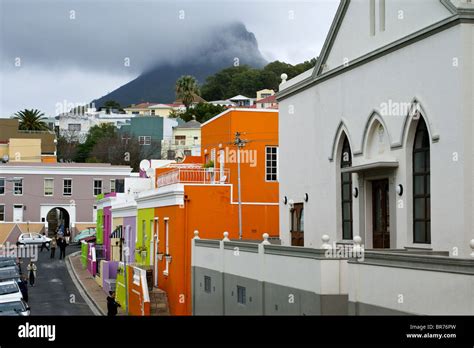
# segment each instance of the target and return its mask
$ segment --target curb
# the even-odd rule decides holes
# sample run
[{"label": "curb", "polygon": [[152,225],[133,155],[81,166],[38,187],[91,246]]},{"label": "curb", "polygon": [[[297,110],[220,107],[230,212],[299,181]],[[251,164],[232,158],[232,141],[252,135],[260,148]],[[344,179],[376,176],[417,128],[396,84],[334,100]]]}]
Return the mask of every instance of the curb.
[{"label": "curb", "polygon": [[66,267],[77,289],[88,305],[93,313],[97,316],[104,316],[106,315],[103,311],[97,304],[93,298],[89,295],[86,288],[78,276],[71,262],[70,257],[75,256],[81,253],[81,251],[78,251],[68,255],[67,258]]}]

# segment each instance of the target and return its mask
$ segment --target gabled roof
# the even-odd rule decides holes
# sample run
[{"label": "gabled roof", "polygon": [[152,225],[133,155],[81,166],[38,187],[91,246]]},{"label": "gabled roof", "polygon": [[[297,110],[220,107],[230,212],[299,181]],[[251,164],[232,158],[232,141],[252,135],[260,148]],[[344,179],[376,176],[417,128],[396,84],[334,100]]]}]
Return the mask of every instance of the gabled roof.
[{"label": "gabled roof", "polygon": [[192,129],[194,128],[198,129],[201,127],[201,123],[195,120],[191,120],[183,124],[179,125],[173,128],[183,129],[184,128]]},{"label": "gabled roof", "polygon": [[256,103],[274,103],[278,102],[276,100],[276,95],[272,95],[267,97],[266,97],[262,99],[256,101]]},{"label": "gabled roof", "polygon": [[[324,44],[313,72],[313,77],[318,76],[321,72],[321,67],[325,64],[332,47],[337,35],[342,22],[349,6],[351,0],[341,0],[335,16]],[[474,7],[467,4],[458,3],[457,7],[452,0],[439,0],[453,15],[458,14],[465,14],[469,13],[474,14]]]},{"label": "gabled roof", "polygon": [[144,102],[132,106],[130,106],[124,109],[139,109],[148,108],[150,106],[155,105],[158,103]]},{"label": "gabled roof", "polygon": [[322,68],[328,57],[350,3],[352,0],[341,0],[335,16],[315,66],[312,71],[309,70],[280,85],[279,91],[277,94],[277,101],[282,100],[302,89],[306,88],[336,76],[401,48],[415,41],[449,28],[458,23],[467,21],[472,23],[474,20],[474,4],[455,0],[438,0],[451,14],[448,18],[410,34],[353,60],[347,65],[342,65],[326,72],[322,73]]},{"label": "gabled roof", "polygon": [[231,98],[228,99],[230,100],[249,100],[253,99],[242,95],[238,95],[236,96],[235,96]]}]

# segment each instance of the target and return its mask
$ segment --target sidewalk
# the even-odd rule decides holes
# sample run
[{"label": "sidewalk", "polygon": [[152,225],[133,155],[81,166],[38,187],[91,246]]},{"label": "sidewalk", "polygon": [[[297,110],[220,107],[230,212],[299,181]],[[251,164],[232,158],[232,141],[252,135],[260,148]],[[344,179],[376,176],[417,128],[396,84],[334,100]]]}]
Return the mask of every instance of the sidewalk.
[{"label": "sidewalk", "polygon": [[[92,309],[97,315],[101,315],[105,316],[107,313],[107,295],[104,291],[96,282],[92,276],[87,270],[82,268],[81,259],[80,253],[74,253],[67,257],[68,261],[68,265],[71,270],[71,276],[74,277],[77,282],[82,289],[81,289],[88,298],[89,299],[84,299],[89,302],[89,306],[95,307],[95,312],[93,307]],[[124,315],[122,310],[119,306],[117,315]]]}]

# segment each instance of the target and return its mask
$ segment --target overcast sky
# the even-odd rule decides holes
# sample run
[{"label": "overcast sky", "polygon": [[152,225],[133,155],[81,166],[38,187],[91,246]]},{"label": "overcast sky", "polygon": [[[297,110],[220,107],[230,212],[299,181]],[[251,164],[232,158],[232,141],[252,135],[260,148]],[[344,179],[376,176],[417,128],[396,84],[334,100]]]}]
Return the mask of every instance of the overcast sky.
[{"label": "overcast sky", "polygon": [[[318,56],[340,0],[243,0],[188,0],[184,1],[158,0],[0,0],[0,74],[0,117],[9,117],[12,113],[25,108],[37,108],[52,116],[56,114],[59,106],[70,103],[84,104],[104,95],[133,79],[153,64],[161,62],[176,62],[191,57],[203,42],[209,41],[221,25],[237,21],[242,22],[256,37],[261,53],[267,61],[280,60],[294,64]],[[124,64],[128,58],[130,65]]]}]

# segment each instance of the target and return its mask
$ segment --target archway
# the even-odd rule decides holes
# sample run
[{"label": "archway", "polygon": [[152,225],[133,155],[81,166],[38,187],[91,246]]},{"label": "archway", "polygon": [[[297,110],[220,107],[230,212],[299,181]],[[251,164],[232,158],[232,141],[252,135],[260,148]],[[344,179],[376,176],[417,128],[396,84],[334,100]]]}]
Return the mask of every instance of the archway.
[{"label": "archway", "polygon": [[69,214],[66,209],[58,207],[56,207],[52,209],[47,213],[46,219],[48,223],[48,235],[51,236],[55,234],[59,226],[63,225],[64,227],[64,232],[68,227],[70,230],[70,218]]}]

